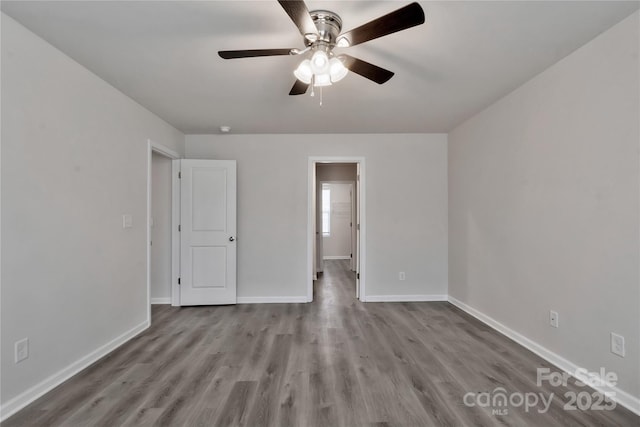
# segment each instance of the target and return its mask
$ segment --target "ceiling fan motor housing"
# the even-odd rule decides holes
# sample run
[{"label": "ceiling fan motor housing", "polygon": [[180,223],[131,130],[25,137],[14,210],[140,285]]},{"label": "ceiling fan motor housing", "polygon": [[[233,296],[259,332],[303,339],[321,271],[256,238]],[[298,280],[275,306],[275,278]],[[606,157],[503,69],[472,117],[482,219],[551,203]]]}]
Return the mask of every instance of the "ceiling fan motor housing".
[{"label": "ceiling fan motor housing", "polygon": [[[316,10],[309,12],[314,23],[318,30],[318,34],[311,38],[305,37],[308,46],[319,42],[328,45],[330,49],[335,45],[342,28],[342,20],[336,13],[324,10]],[[317,37],[314,41],[313,39]]]}]

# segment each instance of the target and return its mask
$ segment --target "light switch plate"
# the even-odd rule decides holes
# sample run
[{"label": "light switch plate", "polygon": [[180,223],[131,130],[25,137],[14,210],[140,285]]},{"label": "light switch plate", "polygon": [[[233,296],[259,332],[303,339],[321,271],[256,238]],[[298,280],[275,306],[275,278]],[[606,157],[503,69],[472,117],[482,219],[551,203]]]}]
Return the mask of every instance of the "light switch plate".
[{"label": "light switch plate", "polygon": [[131,214],[125,214],[122,216],[123,224],[123,228],[129,228],[133,227],[133,219]]}]

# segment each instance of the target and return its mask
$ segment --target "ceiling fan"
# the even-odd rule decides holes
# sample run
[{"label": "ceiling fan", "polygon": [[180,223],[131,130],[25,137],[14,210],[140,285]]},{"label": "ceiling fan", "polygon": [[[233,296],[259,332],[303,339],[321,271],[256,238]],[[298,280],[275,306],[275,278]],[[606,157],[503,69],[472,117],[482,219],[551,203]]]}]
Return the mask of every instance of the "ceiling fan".
[{"label": "ceiling fan", "polygon": [[348,32],[342,33],[342,20],[336,13],[325,10],[316,10],[309,12],[303,0],[277,0],[297,27],[303,37],[305,48],[235,50],[219,51],[219,56],[224,59],[232,59],[253,57],[287,55],[303,55],[305,58],[294,72],[296,79],[289,95],[305,94],[309,87],[319,87],[328,86],[342,79],[350,71],[360,75],[381,85],[389,80],[395,73],[354,57],[344,54],[337,55],[332,51],[336,47],[349,47],[416,26],[425,23],[424,10],[415,2],[369,22]]}]

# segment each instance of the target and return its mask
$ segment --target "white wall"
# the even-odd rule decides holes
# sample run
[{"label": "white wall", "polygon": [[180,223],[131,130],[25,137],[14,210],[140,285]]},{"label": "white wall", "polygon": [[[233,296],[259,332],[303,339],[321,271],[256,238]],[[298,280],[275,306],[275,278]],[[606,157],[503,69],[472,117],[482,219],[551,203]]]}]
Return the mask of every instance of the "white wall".
[{"label": "white wall", "polygon": [[[635,14],[603,34],[454,130],[449,136],[449,225],[450,295],[581,367],[596,370],[603,367],[620,375],[619,387],[636,397],[640,396],[639,157],[639,68],[638,63],[639,13]],[[610,334],[612,330],[626,337],[627,354],[624,359],[610,353]],[[559,311],[560,328],[549,327],[550,309]]]},{"label": "white wall", "polygon": [[[307,181],[309,156],[364,156],[366,160],[367,216],[366,267],[367,295],[447,295],[447,136],[442,134],[346,135],[334,134],[329,138],[325,135],[195,135],[186,137],[186,156],[192,158],[236,159],[238,163],[238,297],[276,296],[306,296],[307,266]],[[406,271],[406,281],[398,281],[398,271]]]},{"label": "white wall", "polygon": [[172,255],[171,240],[171,219],[172,202],[171,198],[172,184],[172,163],[171,159],[154,152],[152,156],[152,204],[151,215],[153,219],[153,224],[151,230],[151,236],[152,244],[151,249],[150,282],[151,299],[152,303],[169,303],[171,296],[171,270],[172,264],[171,259]]},{"label": "white wall", "polygon": [[[182,134],[128,98],[7,16],[2,13],[2,193],[2,246],[1,357],[3,417],[7,415],[7,404],[20,404],[14,398],[119,336],[147,322],[146,254],[146,219],[147,137],[179,152],[183,150],[184,138]],[[25,337],[30,339],[30,358],[19,364],[13,364],[14,341]],[[122,229],[122,216],[126,213],[133,215],[133,228]]]}]

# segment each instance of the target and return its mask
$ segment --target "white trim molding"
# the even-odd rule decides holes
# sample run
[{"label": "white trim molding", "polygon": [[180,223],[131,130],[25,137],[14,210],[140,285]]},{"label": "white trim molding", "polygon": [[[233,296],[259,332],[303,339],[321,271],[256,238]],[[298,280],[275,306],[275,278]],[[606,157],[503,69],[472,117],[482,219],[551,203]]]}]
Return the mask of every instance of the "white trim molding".
[{"label": "white trim molding", "polygon": [[3,421],[54,388],[124,344],[148,328],[150,324],[148,320],[145,321],[110,341],[83,357],[15,397],[6,402],[0,409],[0,421]]},{"label": "white trim molding", "polygon": [[162,297],[160,298],[151,298],[151,303],[152,305],[169,304],[172,302],[171,297]]},{"label": "white trim molding", "polygon": [[429,302],[446,301],[448,300],[448,296],[446,295],[367,295],[366,302]]},{"label": "white trim molding", "polygon": [[344,256],[323,256],[323,260],[348,260],[352,258],[348,255]]},{"label": "white trim molding", "polygon": [[[588,378],[581,378],[575,374],[580,372],[582,367],[566,359],[534,341],[515,331],[483,313],[449,295],[448,301],[453,305],[484,323],[498,332],[504,335],[577,379],[583,381],[588,381]],[[640,399],[616,387],[591,387],[601,393],[612,393],[610,399],[640,416]]]},{"label": "white trim molding", "polygon": [[151,148],[152,151],[161,154],[166,157],[173,159],[177,159],[181,158],[180,154],[173,150],[163,145],[153,141],[150,139],[148,139],[148,143],[150,144]]},{"label": "white trim molding", "polygon": [[181,209],[181,195],[180,180],[181,160],[175,158],[172,162],[172,191],[171,195],[172,211],[172,236],[171,245],[172,249],[171,284],[171,306],[180,306],[180,291],[178,283],[180,276],[180,234],[179,229]]},{"label": "white trim molding", "polygon": [[[152,179],[152,156],[154,152],[173,160],[180,159],[180,154],[171,149],[150,139],[147,139],[147,172],[146,205],[147,209],[146,222],[146,275],[147,297],[147,320],[150,325],[151,319],[151,305],[153,304],[151,296],[151,234],[151,212],[152,208],[151,203]],[[172,258],[175,256],[173,250],[175,243],[175,239],[172,234]],[[172,206],[172,219],[175,215],[175,210]],[[172,193],[174,191],[172,186]]]},{"label": "white trim molding", "polygon": [[237,304],[254,304],[277,303],[307,303],[308,301],[307,296],[260,296],[256,297],[237,297]]}]

